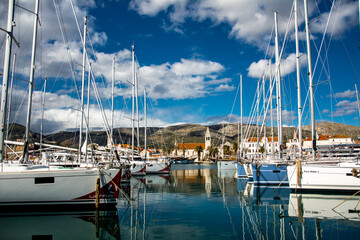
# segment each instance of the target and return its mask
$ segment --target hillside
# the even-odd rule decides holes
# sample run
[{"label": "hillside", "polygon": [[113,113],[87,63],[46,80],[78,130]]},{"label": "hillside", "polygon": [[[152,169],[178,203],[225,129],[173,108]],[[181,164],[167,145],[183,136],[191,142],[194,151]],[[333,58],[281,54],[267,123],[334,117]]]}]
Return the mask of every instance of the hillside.
[{"label": "hillside", "polygon": [[[161,148],[165,146],[168,147],[172,147],[175,142],[175,138],[179,142],[204,142],[204,138],[207,126],[196,124],[184,124],[158,128],[148,128],[147,131],[148,140],[147,142],[149,147],[154,147]],[[360,135],[360,127],[352,126],[338,123],[327,122],[323,123],[317,123],[316,127],[318,134],[338,135],[347,135],[356,141]],[[211,133],[213,143],[217,146],[221,144],[223,137],[225,141],[228,141],[234,143],[238,141],[238,124],[217,124],[208,126]],[[78,131],[62,131],[60,132],[43,137],[45,143],[46,142],[69,147],[78,147]],[[115,143],[131,143],[131,128],[118,128],[114,130],[114,139]],[[105,145],[107,141],[107,137],[105,131],[93,131],[91,134],[91,141],[100,145]],[[24,139],[24,127],[20,125],[15,124],[11,126],[12,131],[10,135],[10,140]],[[286,141],[294,136],[296,129],[295,127],[284,127],[283,130],[284,141]],[[303,126],[303,137],[311,137],[311,126]],[[254,125],[249,125],[249,132],[251,136],[256,136],[257,127]],[[140,128],[140,144],[144,145],[144,128]],[[31,133],[31,137],[32,141],[39,141],[40,135],[36,133]],[[267,136],[271,136],[271,128],[266,126],[266,132]],[[275,126],[274,131],[274,136],[277,136],[277,129]],[[244,125],[244,133],[248,126],[248,125]]]}]

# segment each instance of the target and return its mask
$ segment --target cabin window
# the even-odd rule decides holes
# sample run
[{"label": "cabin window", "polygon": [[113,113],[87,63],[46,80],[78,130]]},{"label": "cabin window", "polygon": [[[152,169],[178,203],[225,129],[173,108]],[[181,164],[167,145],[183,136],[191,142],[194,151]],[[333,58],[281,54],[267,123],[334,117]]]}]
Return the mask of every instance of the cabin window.
[{"label": "cabin window", "polygon": [[35,184],[41,184],[54,183],[55,181],[54,177],[37,177],[39,178],[35,178]]}]

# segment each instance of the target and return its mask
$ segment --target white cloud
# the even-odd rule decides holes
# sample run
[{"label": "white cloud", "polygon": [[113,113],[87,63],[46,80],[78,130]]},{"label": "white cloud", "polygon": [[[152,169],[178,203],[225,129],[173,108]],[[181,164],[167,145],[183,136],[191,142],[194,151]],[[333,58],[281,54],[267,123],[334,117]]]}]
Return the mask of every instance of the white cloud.
[{"label": "white cloud", "polygon": [[[327,30],[327,34],[332,36],[339,37],[345,32],[350,30],[354,26],[358,24],[358,14],[357,16],[358,8],[358,3],[354,1],[347,0],[343,1],[336,1],[334,9],[329,21],[329,25]],[[325,31],[325,27],[327,23],[330,14],[327,12],[320,15],[319,19],[318,19],[311,24],[311,31],[315,33],[322,33]]]},{"label": "white cloud", "polygon": [[140,0],[132,0],[130,3],[130,8],[136,10],[139,14],[143,15],[154,16],[158,14],[158,13],[162,11],[166,11],[169,7],[176,4],[179,4],[183,1],[173,0],[144,0],[146,1]]},{"label": "white cloud", "polygon": [[[255,62],[251,63],[247,70],[248,70],[248,76],[255,78],[259,78],[263,76],[269,77],[270,75],[269,65],[269,61],[264,59],[262,59],[257,62]],[[288,55],[285,59],[281,61],[280,66],[280,70],[281,76],[285,76],[295,71],[296,69],[296,54],[292,53],[292,54]],[[307,62],[307,55],[305,54],[300,54],[300,67],[306,66]],[[272,76],[274,76],[276,69],[276,63],[272,63],[271,66],[271,72]]]},{"label": "white cloud", "polygon": [[[155,16],[161,12],[167,13],[172,24],[168,29],[183,33],[181,29],[181,25],[187,17],[200,22],[205,21],[209,19],[216,24],[226,23],[231,26],[230,36],[256,46],[263,50],[267,47],[269,40],[269,36],[272,30],[274,21],[273,11],[278,11],[280,20],[278,26],[280,34],[284,34],[292,6],[292,1],[276,0],[244,0],[240,1],[236,0],[197,0],[193,1],[185,0],[132,0],[129,7],[142,15]],[[357,14],[357,3],[349,0],[337,2],[333,13],[329,22],[328,33],[340,37],[342,33],[349,30],[356,24]],[[326,12],[321,14],[320,18],[311,23],[311,30],[314,34],[323,32],[330,13]],[[313,2],[308,2],[309,19],[315,16],[318,8]],[[304,19],[302,2],[299,2],[299,25],[303,27]],[[304,36],[304,32],[300,31],[300,39],[305,40]]]},{"label": "white cloud", "polygon": [[91,38],[93,44],[96,45],[104,46],[105,45],[107,41],[107,37],[106,33],[102,32],[95,32]]},{"label": "white cloud", "polygon": [[347,90],[343,92],[335,93],[333,96],[336,98],[354,98],[356,93],[356,92],[354,89],[353,91],[349,89],[350,90]]},{"label": "white cloud", "polygon": [[[183,23],[186,18],[190,18],[200,22],[210,19],[216,24],[225,23],[229,24],[231,28],[229,36],[246,41],[248,43],[259,47],[265,49],[267,45],[269,36],[274,22],[273,12],[277,11],[284,23],[288,21],[292,5],[292,1],[274,0],[244,0],[240,1],[234,0],[199,0],[195,1],[179,0],[170,0],[166,1],[152,0],[141,1],[139,0],[131,0],[130,7],[142,15],[154,16],[163,11],[169,13],[169,18],[173,25],[170,29],[178,29],[180,24]],[[280,33],[285,33],[285,24],[280,24],[279,29]],[[315,8],[310,3],[310,13]],[[300,25],[304,19],[300,17]]]},{"label": "white cloud", "polygon": [[171,68],[171,71],[175,73],[177,75],[206,75],[210,74],[214,72],[219,72],[224,70],[224,67],[219,63],[214,62],[210,61],[196,60],[191,60],[181,59],[181,62],[177,63],[174,63]]},{"label": "white cloud", "polygon": [[209,94],[214,91],[229,91],[232,86],[218,88],[218,86],[229,81],[229,79],[220,79],[218,78],[220,74],[225,68],[220,64],[215,62],[202,60],[193,60],[181,59],[181,62],[176,62],[172,64],[166,63],[159,65],[153,65],[140,67],[139,72],[139,78],[140,89],[146,88],[149,92],[149,97],[156,99],[165,99],[169,98],[176,99],[199,98]]},{"label": "white cloud", "polygon": [[351,115],[358,112],[358,108],[357,103],[356,101],[351,102],[347,100],[345,100],[338,102],[336,105],[337,108],[336,109],[333,113],[332,111],[332,116],[336,117],[339,116]]},{"label": "white cloud", "polygon": [[222,84],[220,85],[217,87],[216,87],[214,91],[217,92],[233,91],[235,88],[234,86],[230,86],[226,84]]}]

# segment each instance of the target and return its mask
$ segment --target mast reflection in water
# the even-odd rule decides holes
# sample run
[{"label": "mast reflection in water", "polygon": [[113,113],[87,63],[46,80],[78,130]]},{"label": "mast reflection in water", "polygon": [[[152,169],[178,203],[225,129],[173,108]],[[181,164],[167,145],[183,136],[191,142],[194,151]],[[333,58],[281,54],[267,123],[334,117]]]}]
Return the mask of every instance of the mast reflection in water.
[{"label": "mast reflection in water", "polygon": [[116,211],[83,214],[73,213],[65,213],[54,215],[48,214],[21,214],[1,216],[0,221],[0,239],[208,239],[337,239],[352,238],[357,239],[360,234],[360,215],[357,209],[360,197],[354,197],[340,205],[338,205],[350,196],[342,195],[308,194],[291,193],[288,187],[266,186],[256,186],[246,179],[235,177],[235,170],[218,170],[216,165],[174,165],[170,175],[148,175],[141,178],[132,178],[129,186],[123,186],[123,190],[131,200],[132,204],[125,198],[120,199]]}]

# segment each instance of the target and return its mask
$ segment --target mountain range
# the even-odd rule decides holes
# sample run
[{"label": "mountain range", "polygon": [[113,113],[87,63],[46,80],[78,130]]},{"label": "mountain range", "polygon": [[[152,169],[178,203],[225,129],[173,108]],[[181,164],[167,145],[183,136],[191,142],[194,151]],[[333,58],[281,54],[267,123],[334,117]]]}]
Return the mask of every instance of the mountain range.
[{"label": "mountain range", "polygon": [[[153,127],[147,128],[147,146],[153,148],[173,147],[176,141],[179,143],[183,142],[188,143],[199,143],[204,142],[204,138],[207,127],[209,127],[213,144],[218,147],[224,141],[228,141],[232,143],[238,142],[239,138],[239,128],[238,124],[218,124],[206,126],[198,124],[184,124],[157,128]],[[360,127],[331,122],[316,123],[316,130],[319,135],[345,135],[350,137],[354,140],[358,140],[360,136]],[[51,134],[43,137],[43,142],[68,147],[78,148],[79,140],[79,131],[62,131],[57,133]],[[114,142],[131,144],[132,128],[116,128],[114,131]],[[25,127],[17,124],[11,124],[10,129],[9,140],[20,141],[24,139]],[[107,142],[107,135],[105,131],[90,131],[90,142],[105,146]],[[244,136],[256,136],[257,130],[257,125],[244,124],[243,127]],[[293,137],[297,127],[283,127],[283,132],[284,142]],[[303,138],[311,137],[311,126],[303,126]],[[144,144],[144,128],[139,128],[139,142],[142,147]],[[40,142],[40,134],[31,132],[30,137],[32,142]],[[271,137],[271,127],[266,127],[266,136]],[[274,136],[277,136],[277,128],[273,127]],[[135,129],[135,135],[137,134],[137,129]],[[138,138],[135,137],[135,144]],[[84,133],[83,139],[86,137]]]}]

